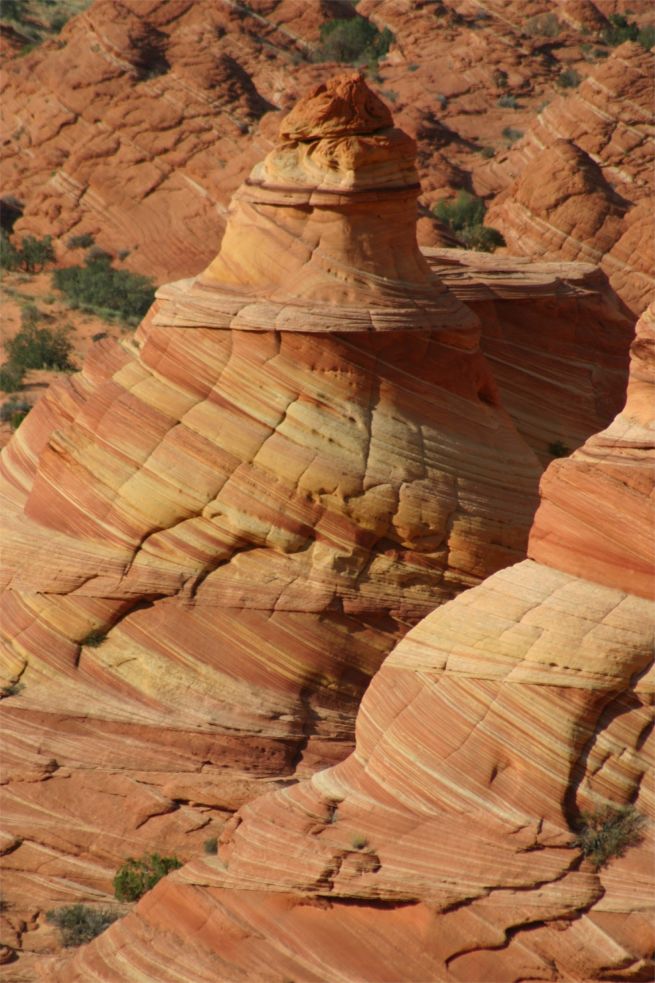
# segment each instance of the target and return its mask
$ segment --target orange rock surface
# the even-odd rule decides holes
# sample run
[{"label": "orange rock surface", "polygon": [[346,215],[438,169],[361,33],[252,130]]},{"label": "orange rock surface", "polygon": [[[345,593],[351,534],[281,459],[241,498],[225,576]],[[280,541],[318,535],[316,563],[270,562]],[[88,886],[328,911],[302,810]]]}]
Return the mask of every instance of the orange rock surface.
[{"label": "orange rock surface", "polygon": [[[428,245],[448,243],[431,220],[431,205],[461,188],[473,189],[489,201],[536,170],[531,162],[557,139],[567,140],[591,157],[626,205],[605,269],[617,291],[634,312],[640,313],[652,288],[649,235],[642,204],[652,193],[650,111],[651,56],[635,43],[612,49],[601,37],[607,15],[627,10],[638,25],[655,23],[649,5],[630,3],[534,0],[445,1],[409,4],[404,0],[360,0],[357,8],[336,0],[250,0],[96,0],[85,13],[72,19],[58,35],[24,56],[7,59],[0,82],[3,137],[0,149],[4,188],[24,204],[15,234],[53,235],[60,263],[78,261],[67,245],[72,236],[88,233],[129,268],[155,277],[158,282],[194,273],[212,259],[225,223],[229,198],[257,160],[271,149],[278,125],[277,110],[287,110],[299,95],[331,73],[332,67],[317,62],[321,26],[336,18],[367,18],[380,29],[390,28],[396,40],[371,77],[402,128],[418,139],[418,170],[422,181],[420,241]],[[523,233],[528,222],[539,253],[562,259],[582,257],[575,227],[565,223],[555,236],[543,214],[517,217],[515,209],[502,205],[498,218],[512,251],[524,252]],[[570,67],[583,80],[579,88],[562,89],[557,80]],[[598,252],[611,229],[604,227],[597,243],[592,232],[583,242]],[[527,134],[509,150],[507,130]]]},{"label": "orange rock surface", "polygon": [[91,350],[81,373],[50,389],[3,452],[3,676],[10,688],[2,707],[6,730],[2,815],[9,839],[3,859],[12,911],[46,909],[56,900],[104,900],[114,868],[148,844],[189,856],[217,823],[264,786],[342,759],[352,747],[354,720],[361,693],[396,640],[437,605],[524,556],[541,467],[500,405],[490,370],[479,348],[478,317],[436,278],[416,245],[414,146],[359,76],[346,75],[313,91],[282,126],[280,143],[252,173],[234,200],[220,254],[201,276],[163,287],[132,343],[103,340]]},{"label": "orange rock surface", "polygon": [[[498,573],[426,617],[390,654],[366,693],[357,720],[357,749],[346,761],[290,788],[266,795],[243,808],[226,826],[219,857],[194,861],[159,884],[130,914],[73,957],[48,963],[46,979],[62,983],[124,983],[149,978],[163,981],[333,980],[354,981],[557,981],[648,980],[653,974],[653,712],[654,605],[632,572],[643,568],[644,549],[632,534],[633,506],[653,497],[653,335],[655,308],[642,321],[634,349],[628,404],[604,437],[611,476],[595,451],[600,437],[547,473],[530,559]],[[567,551],[545,554],[542,543],[561,523],[548,504],[566,486],[575,486],[588,511],[576,518],[583,542],[592,516],[606,522],[608,492],[621,523],[612,531],[626,561],[615,566],[612,580],[590,562],[584,571],[568,569],[580,546],[569,538]],[[583,809],[629,803],[650,820],[643,841],[599,870],[573,846],[571,829]]]},{"label": "orange rock surface", "polygon": [[449,249],[422,250],[437,276],[468,306],[478,314],[482,325],[481,348],[492,367],[503,405],[508,410],[521,434],[544,463],[549,463],[555,453],[565,453],[581,445],[589,436],[606,427],[623,405],[627,378],[628,346],[633,335],[631,321],[622,313],[621,304],[598,268],[585,263],[538,262],[533,259]]},{"label": "orange rock surface", "polygon": [[547,105],[506,158],[492,161],[476,176],[476,186],[483,191],[505,189],[493,200],[486,222],[502,231],[511,252],[547,258],[580,259],[600,264],[623,300],[637,316],[653,297],[655,256],[651,231],[653,186],[652,168],[653,144],[651,92],[654,58],[638,44],[627,42],[616,49],[572,94],[564,95]]}]

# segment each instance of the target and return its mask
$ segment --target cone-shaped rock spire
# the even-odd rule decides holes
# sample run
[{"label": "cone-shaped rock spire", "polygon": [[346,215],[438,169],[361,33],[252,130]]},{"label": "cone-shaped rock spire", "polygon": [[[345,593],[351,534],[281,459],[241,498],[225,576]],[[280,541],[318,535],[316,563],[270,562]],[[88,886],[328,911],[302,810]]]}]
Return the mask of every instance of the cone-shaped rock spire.
[{"label": "cone-shaped rock spire", "polygon": [[163,309],[158,323],[197,323],[197,317],[213,327],[312,332],[346,332],[448,329],[458,347],[476,347],[478,318],[439,281],[419,251],[416,239],[416,200],[420,187],[415,167],[416,144],[406,133],[394,127],[390,111],[357,74],[344,74],[316,87],[282,122],[279,142],[234,196],[220,252],[201,277],[193,282],[166,288],[160,298],[174,300],[174,308]]}]

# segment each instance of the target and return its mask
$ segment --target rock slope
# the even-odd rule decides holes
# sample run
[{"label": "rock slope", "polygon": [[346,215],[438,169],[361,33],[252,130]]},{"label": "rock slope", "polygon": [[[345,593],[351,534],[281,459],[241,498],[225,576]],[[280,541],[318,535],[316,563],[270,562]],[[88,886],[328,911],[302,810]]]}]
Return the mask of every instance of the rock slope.
[{"label": "rock slope", "polygon": [[[162,882],[129,915],[72,958],[49,963],[47,979],[63,983],[120,983],[151,977],[163,981],[407,981],[566,981],[649,980],[653,974],[653,701],[653,648],[655,557],[640,517],[653,498],[655,311],[653,306],[639,323],[627,403],[610,428],[546,473],[528,560],[500,572],[423,619],[386,660],[367,691],[358,716],[356,751],[342,764],[248,804],[226,826],[219,857],[195,861]],[[583,810],[628,804],[650,819],[643,841],[598,871],[572,844],[572,829]],[[604,535],[610,509],[615,519]]]},{"label": "rock slope", "polygon": [[626,304],[638,315],[653,297],[655,256],[651,232],[653,184],[651,163],[655,147],[652,123],[652,97],[653,56],[636,43],[627,42],[616,49],[571,95],[563,96],[546,106],[527,132],[505,158],[489,162],[476,179],[480,191],[505,189],[494,200],[488,214],[488,223],[501,230],[511,252],[548,258],[577,259],[599,263]]},{"label": "rock slope", "polygon": [[52,900],[102,899],[119,861],[145,847],[196,851],[213,818],[222,819],[267,783],[340,761],[352,747],[354,720],[361,693],[396,640],[432,608],[524,556],[541,468],[499,403],[491,373],[479,347],[479,319],[434,275],[415,243],[415,145],[358,75],[345,75],[313,91],[284,121],[279,143],[236,194],[220,254],[201,276],[163,287],[132,343],[99,342],[81,372],[48,392],[3,452],[3,608],[6,747],[2,813],[8,836],[3,860],[16,909],[52,906]]},{"label": "rock slope", "polygon": [[579,447],[591,435],[606,427],[624,404],[627,377],[629,344],[633,336],[632,321],[622,313],[621,304],[598,268],[585,263],[542,262],[534,259],[449,249],[422,250],[437,276],[468,306],[478,314],[482,325],[481,347],[492,368],[503,406],[508,410],[521,434],[544,463]]},{"label": "rock slope", "polygon": [[[0,147],[5,191],[21,200],[24,214],[16,226],[17,234],[53,235],[61,263],[80,259],[68,246],[71,237],[88,233],[129,268],[155,277],[158,282],[193,273],[210,261],[224,229],[229,198],[256,161],[271,149],[278,123],[275,110],[286,110],[303,91],[326,76],[326,66],[318,63],[321,27],[337,18],[361,19],[396,36],[390,51],[370,73],[377,88],[393,105],[399,124],[418,140],[422,197],[421,241],[433,246],[437,235],[430,207],[463,187],[491,199],[535,170],[530,163],[557,139],[568,140],[597,163],[626,205],[606,269],[620,295],[639,314],[649,285],[647,216],[642,203],[653,191],[648,165],[652,149],[649,94],[652,56],[632,42],[615,50],[603,42],[602,31],[617,4],[552,3],[547,0],[487,0],[483,3],[452,0],[408,5],[404,0],[361,0],[357,7],[337,0],[249,0],[96,0],[86,12],[70,21],[58,36],[25,55],[8,59],[0,82],[3,135]],[[598,253],[609,230],[580,239],[574,222],[565,222],[554,236],[548,211],[513,208],[503,196],[497,218],[513,251],[526,251],[521,241],[528,225],[541,253],[562,248],[561,258],[584,258],[582,247]],[[561,73],[573,69],[582,82],[579,88],[561,88]],[[629,15],[641,24],[653,23],[653,16],[643,4]],[[507,150],[516,133],[526,133],[525,139]],[[547,186],[558,182],[549,171]],[[560,191],[567,196],[569,176]]]}]

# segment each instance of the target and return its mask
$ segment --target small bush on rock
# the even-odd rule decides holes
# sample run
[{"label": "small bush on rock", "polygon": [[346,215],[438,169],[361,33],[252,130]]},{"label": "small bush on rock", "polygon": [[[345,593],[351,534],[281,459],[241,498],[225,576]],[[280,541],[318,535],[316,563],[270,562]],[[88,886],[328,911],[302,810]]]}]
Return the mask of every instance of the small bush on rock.
[{"label": "small bush on rock", "polygon": [[9,423],[12,430],[16,430],[31,408],[30,404],[24,400],[19,400],[13,398],[4,403],[0,408],[0,422]]},{"label": "small bush on rock", "polygon": [[637,25],[628,21],[627,16],[620,14],[611,14],[608,19],[610,24],[601,32],[601,38],[602,42],[610,46],[617,46],[627,41],[637,41],[639,37],[639,29]]},{"label": "small bush on rock", "polygon": [[62,944],[66,947],[78,946],[87,943],[99,935],[119,917],[119,913],[106,909],[95,909],[79,903],[71,906],[49,911],[46,915],[46,920],[58,928],[61,936]]},{"label": "small bush on rock", "polygon": [[493,252],[498,246],[505,245],[505,241],[501,233],[496,229],[482,225],[486,211],[483,200],[462,190],[457,195],[453,201],[442,201],[436,204],[433,210],[436,217],[445,223],[455,234],[460,243],[467,248],[489,252]]},{"label": "small bush on rock", "polygon": [[76,235],[69,238],[67,242],[67,246],[72,249],[83,248],[87,249],[95,244],[95,240],[93,235],[89,233],[84,233]]},{"label": "small bush on rock", "polygon": [[531,17],[526,21],[525,28],[525,33],[532,36],[557,37],[560,33],[561,29],[561,25],[557,17],[554,13],[537,14]]},{"label": "small bush on rock", "polygon": [[561,88],[574,88],[580,85],[581,79],[580,75],[572,68],[567,68],[561,72],[557,80],[557,85]]},{"label": "small bush on rock", "polygon": [[504,128],[502,132],[502,136],[506,139],[508,145],[511,145],[518,140],[524,135],[523,131],[508,126]]},{"label": "small bush on rock", "polygon": [[22,386],[24,378],[25,370],[13,364],[7,363],[0,368],[0,390],[7,393],[13,393],[19,391]]},{"label": "small bush on rock", "polygon": [[113,883],[116,898],[120,901],[136,901],[155,886],[159,880],[172,871],[182,866],[181,861],[176,857],[163,857],[156,853],[137,859],[129,858],[117,872],[114,878]]},{"label": "small bush on rock", "polygon": [[599,808],[592,812],[582,812],[578,830],[574,843],[594,865],[597,870],[606,866],[612,858],[623,856],[628,847],[639,844],[643,838],[643,829],[646,819],[631,806],[624,807],[610,805]]},{"label": "small bush on rock", "polygon": [[41,271],[48,263],[53,261],[55,257],[52,245],[51,237],[49,235],[40,240],[32,236],[23,237],[21,246],[18,252],[18,267],[29,273],[36,273]]},{"label": "small bush on rock", "polygon": [[351,18],[330,20],[322,25],[320,31],[321,44],[313,53],[313,60],[318,62],[333,61],[358,64],[375,63],[388,52],[395,37],[387,27],[381,32],[366,18],[357,15]]}]

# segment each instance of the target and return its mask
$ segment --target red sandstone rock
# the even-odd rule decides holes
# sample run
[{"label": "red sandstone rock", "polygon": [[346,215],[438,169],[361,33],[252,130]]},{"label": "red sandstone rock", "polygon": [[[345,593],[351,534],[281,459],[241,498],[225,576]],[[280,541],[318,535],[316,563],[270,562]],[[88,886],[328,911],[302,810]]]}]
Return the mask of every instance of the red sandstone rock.
[{"label": "red sandstone rock", "polygon": [[[639,596],[652,598],[655,594],[655,567],[653,563],[653,470],[654,438],[652,397],[654,389],[655,309],[652,305],[641,320],[633,348],[631,376],[626,407],[606,430],[592,438],[568,460],[553,463],[544,477],[541,488],[542,500],[531,534],[530,555],[541,562],[612,587],[620,586]],[[593,527],[588,521],[590,497],[595,501]]]},{"label": "red sandstone rock", "polygon": [[[125,265],[162,281],[195,272],[211,260],[224,226],[228,199],[255,162],[270,149],[277,126],[274,109],[287,109],[301,92],[327,78],[333,68],[308,60],[325,21],[357,13],[339,2],[306,3],[302,0],[255,0],[246,6],[208,0],[97,0],[88,11],[68,23],[58,38],[7,64],[2,85],[4,185],[26,203],[16,234],[53,234],[61,262],[72,259],[65,246],[71,235],[87,231],[114,254],[130,250]],[[585,61],[581,49],[607,16],[621,5],[568,2],[557,5],[558,37],[539,36],[538,23],[554,11],[544,0],[487,0],[484,6],[454,2],[407,5],[403,0],[361,0],[357,12],[394,31],[396,41],[380,66],[376,84],[383,100],[392,103],[397,122],[417,139],[424,205],[471,184],[485,195],[502,191],[527,168],[537,152],[560,137],[571,141],[600,164],[606,179],[631,206],[653,192],[649,172],[650,56],[638,45],[622,45],[604,64]],[[644,230],[636,241],[633,236],[604,268],[634,312],[645,305],[647,265],[637,254],[649,245]],[[562,97],[556,81],[562,68],[572,65],[585,81]],[[526,131],[526,140],[506,154],[506,127]],[[638,11],[630,16],[646,24],[649,12]],[[475,151],[496,153],[489,162]]]},{"label": "red sandstone rock", "polygon": [[[487,222],[500,229],[512,251],[532,255],[587,259],[601,264],[616,290],[634,313],[639,314],[651,299],[655,282],[652,277],[653,248],[645,217],[653,192],[651,160],[652,154],[650,79],[652,75],[652,56],[637,43],[624,43],[570,95],[562,96],[547,106],[506,159],[492,161],[476,175],[476,187],[487,192],[505,187],[488,212]],[[643,201],[637,209],[629,206]]]},{"label": "red sandstone rock", "polygon": [[598,269],[582,263],[545,263],[523,258],[442,249],[424,251],[435,273],[459,298],[477,313],[482,324],[482,349],[492,365],[501,398],[523,437],[546,464],[556,454],[579,447],[589,436],[608,425],[624,403],[627,373],[628,345],[633,331],[604,275]]},{"label": "red sandstone rock", "polygon": [[[194,861],[159,884],[133,912],[72,958],[53,961],[45,970],[56,983],[126,983],[147,974],[164,981],[293,979],[482,981],[648,979],[653,975],[652,866],[654,804],[648,778],[653,768],[653,607],[632,575],[654,540],[634,543],[633,504],[653,497],[653,310],[642,321],[633,352],[629,401],[611,428],[571,458],[548,470],[530,559],[498,573],[425,618],[388,657],[366,693],[358,716],[356,750],[345,762],[295,786],[262,797],[243,808],[226,826],[219,857]],[[631,803],[650,820],[643,841],[599,871],[573,846],[571,827],[580,811],[606,804]],[[608,513],[608,493],[617,518],[611,538],[629,560],[614,567],[612,583],[580,546],[600,511],[600,531]],[[562,527],[548,503],[569,486],[576,486],[587,511],[568,526],[582,537],[557,553],[543,553],[543,539]],[[603,436],[607,462],[593,453]]]},{"label": "red sandstone rock", "polygon": [[[360,694],[398,637],[438,604],[523,556],[541,468],[503,410],[479,344],[479,320],[432,272],[415,241],[414,141],[381,118],[339,138],[311,132],[316,96],[309,96],[302,142],[284,136],[235,196],[220,254],[201,276],[164,287],[133,340],[119,347],[107,340],[92,350],[81,373],[52,388],[4,451],[3,672],[18,691],[4,700],[8,753],[3,818],[9,833],[26,841],[4,859],[16,906],[50,908],[55,900],[103,899],[112,865],[150,845],[188,857],[206,835],[209,819],[218,822],[263,786],[341,760],[350,749]],[[350,119],[375,102],[361,79],[348,76],[328,89],[351,101]],[[32,876],[46,851],[55,878]],[[302,130],[303,103],[291,117]],[[76,874],[64,876],[73,856]]]}]

